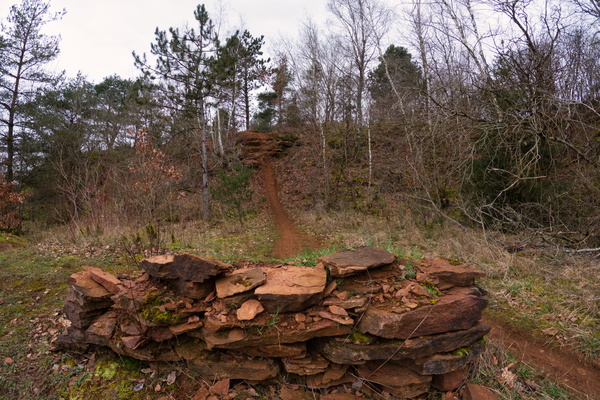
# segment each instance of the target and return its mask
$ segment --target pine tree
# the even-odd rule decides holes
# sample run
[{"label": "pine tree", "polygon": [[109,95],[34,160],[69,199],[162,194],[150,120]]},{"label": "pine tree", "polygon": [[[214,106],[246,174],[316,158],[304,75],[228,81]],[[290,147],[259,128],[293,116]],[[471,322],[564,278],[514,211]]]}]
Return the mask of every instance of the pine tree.
[{"label": "pine tree", "polygon": [[14,178],[14,172],[15,156],[18,152],[16,136],[16,130],[22,123],[23,116],[22,112],[23,106],[39,87],[53,82],[58,78],[44,70],[43,66],[57,57],[59,53],[59,37],[41,34],[42,27],[49,22],[61,19],[65,12],[50,13],[50,3],[39,0],[23,0],[21,4],[12,6],[10,10],[6,25],[2,24],[0,41],[0,121],[3,127],[1,134],[3,149],[6,155],[6,181],[11,182]]},{"label": "pine tree", "polygon": [[151,53],[157,57],[154,66],[148,62],[145,56],[141,57],[134,53],[135,64],[146,74],[159,80],[165,96],[178,113],[187,118],[192,129],[199,132],[201,140],[203,211],[204,219],[210,219],[210,195],[208,179],[207,124],[206,117],[209,96],[213,93],[215,81],[212,69],[218,44],[218,40],[214,26],[204,5],[198,5],[194,13],[197,24],[197,29],[185,27],[182,32],[177,28],[169,28],[168,32],[156,29],[155,36],[155,43],[151,44]]}]

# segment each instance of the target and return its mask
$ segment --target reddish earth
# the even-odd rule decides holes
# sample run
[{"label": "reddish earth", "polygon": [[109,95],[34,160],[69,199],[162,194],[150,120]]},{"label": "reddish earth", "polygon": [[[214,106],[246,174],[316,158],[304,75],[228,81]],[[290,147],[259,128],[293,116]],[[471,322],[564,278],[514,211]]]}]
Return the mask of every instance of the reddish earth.
[{"label": "reddish earth", "polygon": [[263,157],[261,160],[261,167],[267,200],[270,209],[274,219],[275,225],[279,235],[271,255],[277,258],[285,258],[300,253],[303,249],[316,247],[316,241],[302,234],[297,231],[293,222],[286,212],[278,196],[278,187],[272,163],[270,157]]},{"label": "reddish earth", "polygon": [[484,315],[484,321],[493,328],[487,336],[498,343],[520,361],[545,374],[548,379],[559,383],[581,399],[590,400],[600,399],[600,369],[586,361],[581,359],[577,353],[567,348],[557,348],[534,337],[530,332],[523,330]]},{"label": "reddish earth", "polygon": [[278,186],[275,172],[273,167],[272,156],[281,150],[278,147],[275,143],[275,138],[273,134],[256,132],[257,131],[247,131],[238,133],[238,142],[242,144],[242,158],[246,164],[258,165],[262,174],[264,190],[267,200],[279,237],[276,241],[271,255],[277,258],[286,258],[299,253],[306,248],[315,248],[317,244],[315,240],[298,232],[293,221],[286,212],[280,200]]},{"label": "reddish earth", "polygon": [[[586,400],[600,399],[600,369],[594,365],[583,360],[574,351],[564,348],[558,349],[535,338],[532,334],[486,316],[483,320],[492,327],[489,337],[498,343],[520,361],[545,374],[550,380],[558,382],[579,398]],[[317,245],[316,241],[298,232],[292,220],[286,212],[279,198],[276,176],[269,152],[261,153],[258,160],[260,164],[263,176],[266,196],[278,232],[280,237],[275,244],[272,255],[278,258],[285,258],[298,253],[305,248],[313,248]],[[261,136],[262,140],[272,139],[266,136]]]}]

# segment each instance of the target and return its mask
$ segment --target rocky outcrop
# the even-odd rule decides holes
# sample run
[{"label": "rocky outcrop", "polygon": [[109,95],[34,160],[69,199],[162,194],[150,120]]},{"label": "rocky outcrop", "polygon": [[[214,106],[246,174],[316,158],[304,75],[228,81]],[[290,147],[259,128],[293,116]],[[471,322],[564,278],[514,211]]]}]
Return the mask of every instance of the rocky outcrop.
[{"label": "rocky outcrop", "polygon": [[[97,268],[87,267],[68,278],[71,289],[65,301],[64,312],[72,323],[55,344],[60,349],[83,351],[90,346],[105,346],[117,353],[148,362],[185,362],[189,369],[211,380],[243,379],[254,382],[268,380],[284,374],[287,380],[315,389],[365,381],[398,398],[416,397],[428,391],[431,385],[446,390],[455,390],[464,379],[469,365],[483,349],[482,337],[491,329],[480,322],[482,310],[486,307],[485,293],[473,284],[483,274],[474,268],[442,259],[422,259],[417,262],[416,279],[409,279],[405,273],[406,267],[393,254],[381,249],[367,247],[321,257],[316,267],[281,265],[239,268],[216,260],[191,255],[161,256],[143,260],[141,264],[146,273],[139,276],[114,275]],[[327,276],[343,278],[327,281]]]}]

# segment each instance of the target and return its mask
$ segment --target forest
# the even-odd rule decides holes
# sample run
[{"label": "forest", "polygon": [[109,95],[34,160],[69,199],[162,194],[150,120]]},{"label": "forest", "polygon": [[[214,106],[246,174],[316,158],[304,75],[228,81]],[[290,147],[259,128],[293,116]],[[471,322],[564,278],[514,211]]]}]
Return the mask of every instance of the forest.
[{"label": "forest", "polygon": [[[131,48],[136,78],[110,75],[95,83],[82,70],[74,77],[50,68],[62,50],[60,36],[47,34],[46,26],[60,21],[68,10],[55,12],[50,0],[19,0],[2,18],[0,37],[0,399],[207,399],[213,384],[174,363],[162,366],[107,352],[51,352],[62,331],[69,329],[65,296],[85,271],[102,269],[142,287],[153,280],[139,267],[149,256],[213,257],[241,268],[312,267],[335,252],[377,246],[401,264],[404,275],[382,289],[381,298],[419,276],[416,268],[432,256],[447,266],[468,265],[476,268],[484,322],[492,327],[483,351],[474,358],[471,345],[445,355],[474,359],[462,379],[488,387],[504,399],[591,399],[600,397],[599,279],[600,229],[600,0],[416,0],[400,2],[377,0],[328,0],[326,27],[307,16],[300,21],[296,37],[264,37],[224,20],[206,4],[190,10],[185,26],[157,27],[148,53]],[[220,398],[275,399],[305,389],[282,381],[264,386],[238,382]],[[345,388],[360,397],[335,397],[340,389],[307,390],[305,398],[396,399],[371,388],[361,392],[352,385]],[[433,307],[444,293],[428,280],[411,286],[429,296],[424,307]],[[305,247],[277,253],[283,227]],[[459,399],[458,388],[423,393],[421,400]],[[168,314],[160,296],[150,290],[139,297]],[[262,315],[268,330],[283,328],[283,315]],[[335,279],[322,273],[332,291],[353,278]],[[184,299],[172,307],[196,310],[192,299]]]},{"label": "forest", "polygon": [[[306,148],[302,162],[309,171],[302,194],[305,208],[354,209],[370,213],[397,212],[396,206],[458,224],[508,232],[526,232],[543,241],[573,249],[600,245],[600,152],[599,115],[600,63],[598,35],[599,6],[597,0],[541,1],[510,0],[414,2],[397,11],[378,1],[331,0],[328,5],[332,24],[326,29],[306,18],[296,39],[278,43],[272,59],[262,56],[266,39],[244,30],[220,38],[205,6],[199,4],[188,27],[156,31],[150,54],[132,54],[140,75],[136,80],[112,75],[97,83],[87,81],[83,70],[75,79],[49,73],[44,67],[60,53],[60,38],[44,35],[43,26],[63,15],[50,13],[50,3],[28,0],[12,8],[2,32],[0,74],[2,169],[2,229],[19,230],[24,219],[38,224],[98,227],[118,221],[135,224],[190,219],[208,220],[226,215],[233,197],[246,196],[241,188],[226,186],[225,177],[243,174],[235,132],[251,129],[274,132]],[[247,198],[237,213],[254,208]],[[389,44],[394,38],[406,45]]]}]

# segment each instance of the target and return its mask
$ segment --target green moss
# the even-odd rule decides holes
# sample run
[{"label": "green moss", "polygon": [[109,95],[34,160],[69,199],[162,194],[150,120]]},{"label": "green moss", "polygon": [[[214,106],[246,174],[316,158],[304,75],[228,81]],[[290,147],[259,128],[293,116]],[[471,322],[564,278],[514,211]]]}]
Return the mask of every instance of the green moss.
[{"label": "green moss", "polygon": [[355,343],[365,345],[363,344],[368,344],[370,341],[369,337],[362,333],[356,330],[353,330],[350,335],[350,339]]},{"label": "green moss", "polygon": [[158,307],[155,306],[151,307],[145,307],[139,314],[147,321],[155,323],[161,325],[175,325],[181,323],[181,318],[179,315],[169,311],[161,311]]},{"label": "green moss", "polygon": [[97,364],[96,366],[94,375],[103,379],[113,379],[117,372],[119,366],[118,363],[111,361],[105,361]]}]

